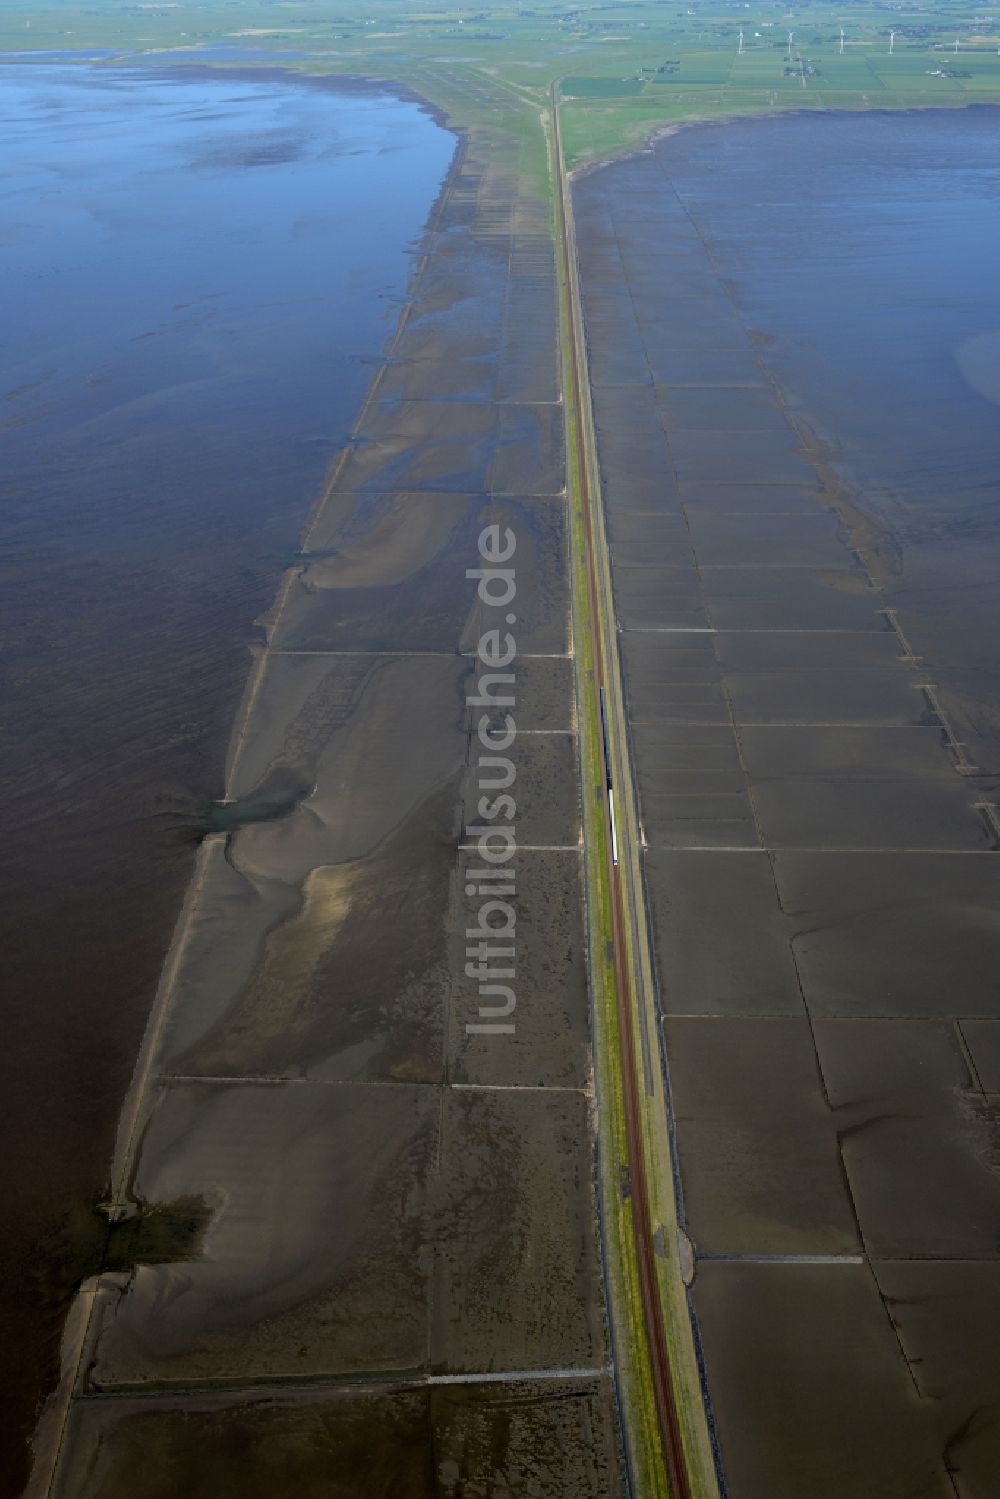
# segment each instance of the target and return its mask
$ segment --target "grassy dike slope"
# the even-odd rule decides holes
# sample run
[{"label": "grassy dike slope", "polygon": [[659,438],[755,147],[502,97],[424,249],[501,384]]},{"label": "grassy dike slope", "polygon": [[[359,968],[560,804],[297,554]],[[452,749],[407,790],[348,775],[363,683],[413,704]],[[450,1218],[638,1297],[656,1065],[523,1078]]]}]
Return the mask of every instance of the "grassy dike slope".
[{"label": "grassy dike slope", "polygon": [[[561,308],[577,691],[587,853],[587,886],[598,1100],[603,1235],[620,1393],[636,1493],[711,1499],[718,1487],[684,1281],[684,1246],[679,1229],[667,1111],[657,1047],[654,991],[639,858],[639,842],[618,657],[617,633],[591,401],[570,192],[558,115],[558,88],[553,88],[549,129],[555,197],[554,220],[561,268]],[[605,691],[616,803],[617,867],[612,860],[612,834],[606,799],[600,692]],[[644,1294],[640,1261],[645,1247],[654,1245],[656,1308]],[[628,1081],[642,1077],[637,1140],[628,1123]],[[640,1174],[648,1185],[642,1216],[636,1210],[636,1185]],[[657,1352],[664,1361],[669,1391],[657,1392]],[[615,921],[616,902],[626,919]]]}]

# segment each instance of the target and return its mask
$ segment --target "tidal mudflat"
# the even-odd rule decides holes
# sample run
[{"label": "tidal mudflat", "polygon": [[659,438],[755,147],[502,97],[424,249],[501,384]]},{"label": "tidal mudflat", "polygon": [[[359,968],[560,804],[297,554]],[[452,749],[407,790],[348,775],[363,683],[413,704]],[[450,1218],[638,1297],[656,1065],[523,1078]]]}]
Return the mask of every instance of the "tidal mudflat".
[{"label": "tidal mudflat", "polygon": [[945,115],[790,118],[687,130],[574,185],[594,393],[653,921],[665,1057],[672,1088],[685,1224],[698,1256],[692,1293],[724,1470],[739,1499],[991,1495],[999,1463],[1000,1372],[990,1328],[1000,1290],[999,1074],[1000,862],[996,805],[1000,757],[1000,424],[1000,348],[998,115],[976,110]]},{"label": "tidal mudflat", "polygon": [[[119,1130],[112,1201],[140,1223],[184,1225],[172,1253],[137,1255],[133,1272],[107,1265],[76,1304],[76,1350],[39,1442],[61,1499],[136,1494],[136,1456],[143,1451],[144,1494],[215,1495],[220,1476],[249,1493],[457,1495],[492,1490],[498,1473],[524,1499],[606,1499],[621,1492],[619,1445],[603,1309],[593,1174],[594,1143],[569,605],[554,255],[545,203],[523,187],[519,144],[496,132],[466,131],[424,236],[407,304],[278,591],[231,739],[224,791],[199,857]],[[516,1003],[509,1028],[483,1029],[468,949],[482,912],[482,854],[468,831],[481,818],[480,719],[503,725],[503,703],[477,707],[480,636],[492,616],[476,583],[487,528],[516,540],[516,735],[517,883]]]},{"label": "tidal mudflat", "polygon": [[115,1124],[211,802],[223,794],[226,745],[250,663],[255,617],[266,609],[397,320],[412,272],[416,243],[454,152],[454,138],[415,103],[369,87],[298,85],[276,76],[171,75],[22,64],[0,69],[3,152],[0,300],[3,304],[4,714],[3,1056],[0,1065],[4,1136],[2,1490],[19,1493],[35,1404],[58,1371],[59,1334],[72,1285],[101,1260],[104,1234],[91,1210],[105,1190]]}]

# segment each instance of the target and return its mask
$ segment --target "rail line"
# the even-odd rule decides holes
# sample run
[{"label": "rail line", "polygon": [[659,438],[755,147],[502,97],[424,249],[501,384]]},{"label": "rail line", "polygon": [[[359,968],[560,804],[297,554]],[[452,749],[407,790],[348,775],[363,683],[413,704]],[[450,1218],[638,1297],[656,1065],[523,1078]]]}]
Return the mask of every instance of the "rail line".
[{"label": "rail line", "polygon": [[637,1027],[643,1061],[645,1093],[652,1092],[649,1041],[642,1008],[653,996],[644,999],[630,979],[629,937],[634,959],[638,959],[635,902],[643,897],[633,884],[637,862],[629,816],[614,817],[616,801],[621,814],[627,803],[634,806],[630,758],[624,731],[624,700],[619,670],[614,606],[595,454],[592,411],[572,209],[561,134],[558,82],[551,86],[551,112],[556,180],[556,209],[569,311],[569,373],[576,416],[575,439],[585,542],[587,585],[591,613],[595,700],[600,714],[606,784],[605,808],[608,856],[607,878],[611,897],[612,946],[619,1034],[631,1216],[646,1341],[669,1499],[694,1499],[682,1434],[657,1272],[644,1142],[640,1075],[637,1063]]}]

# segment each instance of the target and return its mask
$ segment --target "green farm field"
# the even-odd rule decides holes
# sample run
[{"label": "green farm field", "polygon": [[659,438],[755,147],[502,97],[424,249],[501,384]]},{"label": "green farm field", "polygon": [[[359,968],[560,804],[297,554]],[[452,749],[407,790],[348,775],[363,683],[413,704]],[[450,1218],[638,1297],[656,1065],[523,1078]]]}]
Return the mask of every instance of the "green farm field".
[{"label": "green farm field", "polygon": [[402,5],[399,0],[369,0],[359,9],[331,10],[310,0],[173,1],[169,3],[50,4],[36,9],[6,0],[0,7],[0,52],[20,58],[98,52],[107,60],[210,62],[218,66],[278,64],[315,73],[365,74],[403,82],[449,112],[456,123],[494,124],[530,139],[532,160],[542,175],[537,119],[553,80],[561,83],[566,151],[572,167],[620,151],[659,127],[684,120],[792,109],[894,109],[990,102],[1000,98],[1000,22],[961,3],[923,7],[816,4],[788,9],[768,4],[719,7],[707,0],[687,5],[624,0],[593,4],[489,4],[479,7]]}]

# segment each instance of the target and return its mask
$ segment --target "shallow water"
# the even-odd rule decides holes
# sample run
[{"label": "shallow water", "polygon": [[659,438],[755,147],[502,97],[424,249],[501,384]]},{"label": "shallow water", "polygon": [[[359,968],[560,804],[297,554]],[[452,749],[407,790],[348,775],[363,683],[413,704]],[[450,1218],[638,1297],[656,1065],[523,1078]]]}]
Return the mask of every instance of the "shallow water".
[{"label": "shallow water", "polygon": [[689,130],[577,183],[575,195],[595,409],[638,792],[646,844],[644,862],[676,1130],[682,1220],[695,1248],[694,1299],[723,1468],[740,1499],[834,1499],[844,1494],[992,1496],[1000,1453],[995,1425],[979,1419],[998,1399],[992,1324],[1000,1288],[996,1091],[1000,1083],[1000,869],[996,804],[1000,749],[1000,431],[996,419],[1000,348],[998,113],[981,110],[950,114],[793,117]]},{"label": "shallow water", "polygon": [[350,430],[377,358],[394,327],[410,275],[414,246],[451,157],[454,140],[414,103],[372,89],[287,82],[274,75],[208,77],[22,65],[0,69],[0,323],[4,536],[4,724],[0,729],[7,852],[0,905],[7,972],[0,1081],[6,1147],[0,1180],[6,1207],[1,1341],[13,1357],[3,1376],[3,1492],[18,1492],[22,1440],[56,1357],[64,1297],[86,1261],[88,1208],[103,1188],[116,1118],[195,849],[221,787],[226,742],[247,669],[254,618],[269,606],[335,449]]},{"label": "shallow water", "polygon": [[887,525],[892,556],[887,586],[908,621],[913,646],[938,674],[981,769],[1000,772],[1000,467],[1000,155],[1000,110],[976,110],[772,120],[683,132],[657,148],[678,195],[705,235],[716,270],[730,279],[740,312],[762,345],[764,362],[812,429],[829,444],[831,456],[857,502]]},{"label": "shallow water", "polygon": [[[578,778],[575,765],[558,364],[556,267],[547,204],[526,185],[522,142],[500,132],[467,132],[433,216],[405,316],[271,611],[272,628],[226,767],[227,806],[206,841],[115,1153],[115,1199],[139,1209],[104,1255],[108,1266],[136,1261],[126,1291],[103,1276],[64,1420],[45,1424],[38,1465],[55,1462],[59,1496],[133,1499],[138,1451],[151,1495],[285,1492],[343,1497],[488,1491],[511,1472],[520,1493],[610,1499],[622,1491],[601,1301],[592,1169]],[[481,706],[468,653],[483,633],[488,605],[476,588],[482,526],[491,520],[517,538],[517,747],[511,746],[519,848],[505,884],[519,949],[516,1021],[484,1032],[480,990],[463,952],[481,913],[477,850],[460,847],[480,819],[488,758],[475,749]],[[283,1395],[260,1424],[261,1381],[279,1380]]]}]

